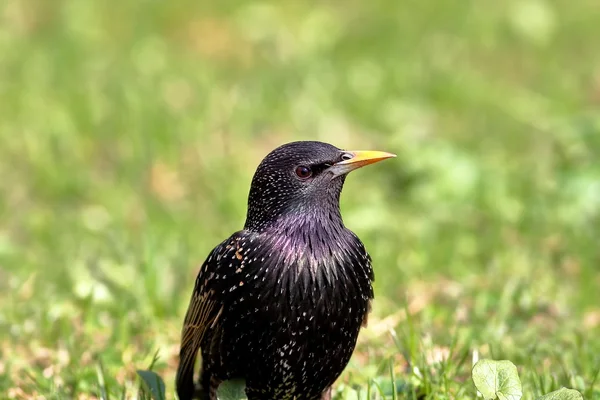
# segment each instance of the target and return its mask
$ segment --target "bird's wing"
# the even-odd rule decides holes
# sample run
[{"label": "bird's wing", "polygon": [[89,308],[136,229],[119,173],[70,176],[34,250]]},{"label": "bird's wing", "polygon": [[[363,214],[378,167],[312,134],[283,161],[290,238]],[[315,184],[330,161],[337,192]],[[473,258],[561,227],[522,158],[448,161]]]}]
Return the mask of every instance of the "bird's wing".
[{"label": "bird's wing", "polygon": [[184,321],[181,337],[180,358],[176,380],[177,391],[180,399],[191,398],[194,388],[194,367],[198,351],[204,338],[217,324],[225,306],[225,299],[223,295],[223,286],[227,281],[225,277],[235,264],[243,262],[240,252],[240,244],[244,239],[244,234],[239,231],[213,249],[202,266],[196,279],[195,286]]},{"label": "bird's wing", "polygon": [[176,383],[178,394],[180,399],[192,398],[194,391],[194,369],[196,358],[200,345],[209,327],[214,324],[218,318],[220,305],[208,281],[209,271],[213,257],[218,248],[215,248],[209,257],[202,266],[196,280],[195,285],[185,317],[181,335],[180,356],[176,379]]}]

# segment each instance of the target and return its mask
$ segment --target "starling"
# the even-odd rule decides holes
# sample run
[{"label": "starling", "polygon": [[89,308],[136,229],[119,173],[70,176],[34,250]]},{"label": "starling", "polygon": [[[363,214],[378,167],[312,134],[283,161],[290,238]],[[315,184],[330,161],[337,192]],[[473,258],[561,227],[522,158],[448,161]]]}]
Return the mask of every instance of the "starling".
[{"label": "starling", "polygon": [[[374,278],[370,257],[358,237],[344,226],[339,207],[339,199],[346,176],[351,170],[395,156],[389,153],[374,151],[344,151],[324,142],[301,141],[281,145],[266,156],[256,170],[249,193],[247,218],[244,229],[235,233],[212,250],[199,271],[182,330],[179,364],[176,379],[177,392],[180,400],[189,400],[196,396],[204,400],[216,400],[217,388],[222,381],[233,379],[245,380],[248,400],[308,400],[331,399],[331,386],[346,366],[354,350],[360,329],[366,322],[373,296],[372,282]],[[194,367],[198,350],[201,354],[202,364],[198,386],[194,382]]]}]

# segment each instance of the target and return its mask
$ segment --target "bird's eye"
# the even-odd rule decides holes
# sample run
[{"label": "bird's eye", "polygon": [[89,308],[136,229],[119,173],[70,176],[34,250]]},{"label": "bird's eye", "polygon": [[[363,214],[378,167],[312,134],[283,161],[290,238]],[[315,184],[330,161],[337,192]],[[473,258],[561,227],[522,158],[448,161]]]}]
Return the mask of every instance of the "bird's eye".
[{"label": "bird's eye", "polygon": [[312,172],[310,168],[306,166],[298,166],[295,171],[295,172],[298,177],[302,179],[306,179],[310,177],[312,174]]}]

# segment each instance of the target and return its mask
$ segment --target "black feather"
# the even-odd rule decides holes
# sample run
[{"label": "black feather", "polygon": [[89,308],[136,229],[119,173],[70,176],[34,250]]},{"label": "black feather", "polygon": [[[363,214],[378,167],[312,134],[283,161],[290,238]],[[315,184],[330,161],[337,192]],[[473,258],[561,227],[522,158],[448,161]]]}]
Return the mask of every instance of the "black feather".
[{"label": "black feather", "polygon": [[[342,152],[333,146],[317,142],[296,142],[276,149],[265,158],[258,168],[253,180],[248,201],[248,215],[244,230],[237,232],[213,250],[200,270],[182,333],[181,359],[176,382],[180,400],[191,399],[194,391],[193,368],[196,353],[200,348],[202,357],[200,383],[203,387],[201,397],[214,400],[210,387],[229,379],[237,378],[246,380],[248,399],[320,399],[344,369],[354,349],[360,328],[368,312],[373,294],[371,282],[374,278],[369,255],[356,235],[344,227],[339,208],[339,198],[345,177],[327,177],[327,167],[340,160]],[[311,182],[302,181],[293,176],[293,171],[299,165],[315,166]]]}]

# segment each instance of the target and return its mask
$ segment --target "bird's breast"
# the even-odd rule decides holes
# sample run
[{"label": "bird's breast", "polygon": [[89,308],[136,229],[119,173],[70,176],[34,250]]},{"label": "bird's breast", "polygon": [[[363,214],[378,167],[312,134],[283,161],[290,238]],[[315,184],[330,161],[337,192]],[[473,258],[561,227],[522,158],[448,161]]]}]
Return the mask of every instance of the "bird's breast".
[{"label": "bird's breast", "polygon": [[370,258],[359,239],[351,232],[343,228],[331,234],[322,231],[316,232],[301,228],[299,231],[277,232],[257,236],[235,253],[247,261],[237,291],[235,303],[248,309],[248,313],[255,311],[261,313],[268,322],[284,326],[291,323],[309,324],[329,320],[336,324],[332,317],[342,314],[351,317],[362,318],[373,295],[371,283],[373,276]]},{"label": "bird's breast", "polygon": [[[276,232],[271,234],[247,235],[228,244],[220,262],[233,265],[225,269],[228,277],[221,291],[227,299],[220,323],[219,351],[223,365],[238,365],[240,375],[272,380],[274,385],[282,385],[288,378],[302,386],[309,382],[330,382],[340,373],[350,356],[373,294],[371,283],[373,277],[370,259],[361,242],[352,232],[345,230],[335,235],[305,231],[301,234]],[[338,360],[334,365],[323,360]]]}]

